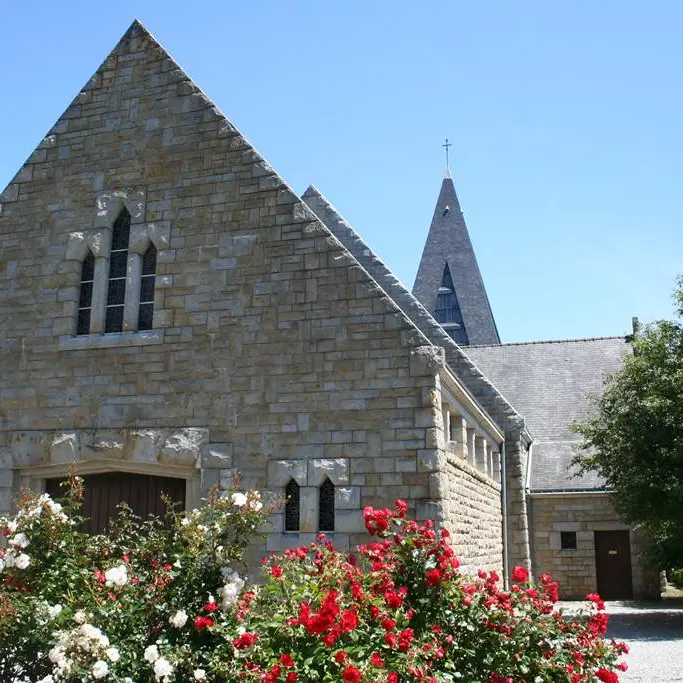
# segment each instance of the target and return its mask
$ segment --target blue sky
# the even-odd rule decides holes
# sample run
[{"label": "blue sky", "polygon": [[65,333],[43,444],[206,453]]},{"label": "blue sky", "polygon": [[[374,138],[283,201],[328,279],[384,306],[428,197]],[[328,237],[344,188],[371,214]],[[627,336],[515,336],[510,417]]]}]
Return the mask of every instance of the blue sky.
[{"label": "blue sky", "polygon": [[143,2],[94,3],[67,0],[60,2],[3,2],[0,11],[3,93],[0,97],[0,186],[4,187],[136,16],[298,193],[313,182],[352,224],[406,285],[411,288],[445,168],[443,138],[451,140],[451,169],[503,341],[518,341],[611,335],[629,332],[632,315],[646,321],[672,316],[671,294],[676,275],[683,272],[683,232],[680,202],[683,184],[683,40],[683,2],[621,0],[436,2],[369,1]]}]

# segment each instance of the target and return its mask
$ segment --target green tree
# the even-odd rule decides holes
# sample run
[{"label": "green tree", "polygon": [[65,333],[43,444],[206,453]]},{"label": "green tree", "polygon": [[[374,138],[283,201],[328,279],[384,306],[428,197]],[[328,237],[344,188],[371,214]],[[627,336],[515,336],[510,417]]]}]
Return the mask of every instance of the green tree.
[{"label": "green tree", "polygon": [[606,378],[604,394],[594,398],[596,410],[594,416],[573,427],[583,438],[582,452],[573,460],[582,471],[593,470],[605,478],[608,487],[615,489],[615,506],[629,523],[640,526],[649,534],[665,566],[683,566],[683,324],[683,277],[680,277],[674,295],[678,320],[656,322],[633,336],[633,354],[626,357],[621,370]]}]

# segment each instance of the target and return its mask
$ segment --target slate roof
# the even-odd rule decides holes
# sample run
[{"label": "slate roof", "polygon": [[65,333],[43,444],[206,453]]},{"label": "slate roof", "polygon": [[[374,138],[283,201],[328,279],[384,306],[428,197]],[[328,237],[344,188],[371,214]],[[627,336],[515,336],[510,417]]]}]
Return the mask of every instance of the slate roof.
[{"label": "slate roof", "polygon": [[461,317],[464,330],[458,329],[455,338],[459,343],[480,344],[499,344],[500,340],[480,271],[450,173],[447,171],[442,184],[413,288],[412,293],[433,316],[436,312],[437,299],[444,275],[445,267],[448,266],[454,287],[454,292],[457,303],[453,305],[457,320]]},{"label": "slate roof", "polygon": [[573,477],[569,467],[578,441],[577,435],[570,431],[570,425],[586,416],[590,409],[589,394],[600,394],[604,376],[620,368],[624,354],[631,352],[625,336],[599,338],[467,347],[465,352],[483,373],[524,418],[534,440],[529,484],[532,491],[565,490],[586,490],[602,488],[604,482],[591,472],[579,478]]}]

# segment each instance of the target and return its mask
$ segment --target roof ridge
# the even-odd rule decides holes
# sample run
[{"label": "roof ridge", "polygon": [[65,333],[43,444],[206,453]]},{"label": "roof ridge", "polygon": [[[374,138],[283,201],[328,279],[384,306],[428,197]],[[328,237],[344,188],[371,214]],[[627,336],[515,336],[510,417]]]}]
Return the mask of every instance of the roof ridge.
[{"label": "roof ridge", "polygon": [[517,342],[507,342],[499,344],[478,344],[469,345],[469,348],[481,348],[507,346],[540,345],[541,344],[554,344],[569,343],[586,342],[615,339],[620,339],[627,343],[629,335],[613,335],[611,336],[601,336],[580,338],[566,339],[537,340]]}]

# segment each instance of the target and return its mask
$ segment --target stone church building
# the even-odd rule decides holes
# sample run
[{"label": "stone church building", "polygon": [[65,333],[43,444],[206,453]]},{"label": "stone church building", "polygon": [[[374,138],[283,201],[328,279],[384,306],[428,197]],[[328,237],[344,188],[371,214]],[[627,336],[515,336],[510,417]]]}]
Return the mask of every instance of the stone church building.
[{"label": "stone church building", "polygon": [[659,587],[641,560],[642,537],[618,521],[602,482],[591,476],[574,478],[568,468],[576,438],[568,426],[587,411],[586,392],[600,390],[602,373],[617,369],[628,346],[624,337],[502,345],[451,178],[444,177],[413,292],[408,291],[314,186],[300,197],[285,183],[137,20],[0,195],[0,511],[8,511],[20,487],[52,491],[74,462],[86,480],[92,528],[103,528],[114,505],[124,497],[141,513],[157,510],[159,490],[168,491],[190,509],[215,483],[227,489],[238,475],[242,486],[288,502],[272,516],[262,553],[299,545],[325,530],[340,548],[366,540],[361,509],[405,498],[417,520],[432,519],[449,527],[464,568],[506,571],[518,563],[555,576],[567,598],[600,589],[607,597],[645,596]]}]

